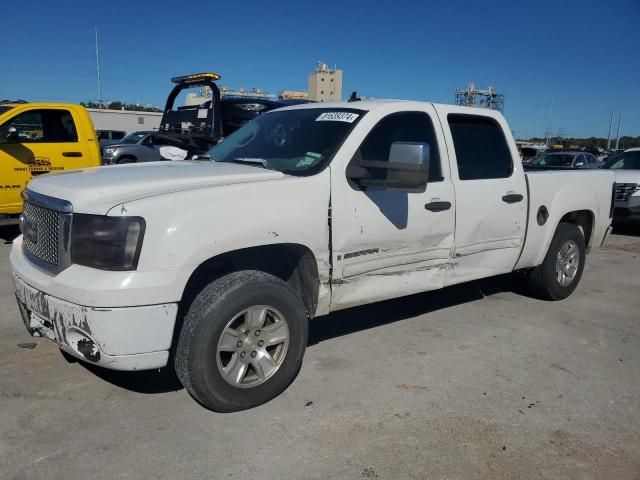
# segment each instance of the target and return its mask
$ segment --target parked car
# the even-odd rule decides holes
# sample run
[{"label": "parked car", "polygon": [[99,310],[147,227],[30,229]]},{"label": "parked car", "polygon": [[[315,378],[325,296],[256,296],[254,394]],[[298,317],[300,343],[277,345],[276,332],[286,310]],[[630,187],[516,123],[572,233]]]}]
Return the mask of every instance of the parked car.
[{"label": "parked car", "polygon": [[640,222],[640,148],[632,148],[618,154],[605,164],[602,168],[615,172],[616,182],[614,220],[617,223],[635,223]]},{"label": "parked car", "polygon": [[97,130],[96,133],[101,146],[103,146],[112,143],[116,143],[120,140],[126,136],[126,132],[118,130]]},{"label": "parked car", "polygon": [[541,154],[534,158],[527,166],[542,167],[549,169],[558,168],[561,169],[592,169],[599,168],[602,163],[591,153],[579,151],[560,151]]},{"label": "parked car", "polygon": [[[523,272],[534,295],[551,300],[563,300],[575,290],[583,273],[587,254],[600,246],[609,231],[614,175],[609,170],[524,172],[508,123],[498,111],[421,102],[383,100],[299,105],[270,111],[249,122],[210,150],[211,161],[162,162],[95,169],[90,172],[37,178],[29,184],[23,235],[14,240],[10,259],[19,307],[28,331],[49,338],[70,355],[97,366],[121,370],[144,370],[172,366],[188,392],[205,407],[222,412],[252,408],[280,394],[299,372],[307,342],[309,318],[338,310],[515,271]],[[47,228],[44,219],[56,219],[58,228]]]},{"label": "parked car", "polygon": [[48,173],[100,165],[100,155],[94,127],[88,112],[81,105],[54,103],[32,103],[22,102],[14,104],[1,104],[0,109],[0,224],[18,224],[20,214],[23,210],[22,192],[31,178]]},{"label": "parked car", "polygon": [[129,134],[116,143],[110,143],[102,148],[102,157],[104,165],[120,164],[161,160],[159,152],[159,147],[153,144],[153,135],[157,132],[151,131],[136,131]]}]

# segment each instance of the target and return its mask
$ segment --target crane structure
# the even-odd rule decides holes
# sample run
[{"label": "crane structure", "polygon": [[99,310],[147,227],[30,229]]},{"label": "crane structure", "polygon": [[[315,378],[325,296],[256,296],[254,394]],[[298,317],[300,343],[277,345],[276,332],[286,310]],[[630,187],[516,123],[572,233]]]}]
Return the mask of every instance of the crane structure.
[{"label": "crane structure", "polygon": [[457,88],[455,94],[455,105],[465,106],[487,108],[502,112],[504,107],[504,95],[497,92],[494,86],[490,85],[485,89],[478,89],[473,82],[470,82],[466,88],[461,89]]}]

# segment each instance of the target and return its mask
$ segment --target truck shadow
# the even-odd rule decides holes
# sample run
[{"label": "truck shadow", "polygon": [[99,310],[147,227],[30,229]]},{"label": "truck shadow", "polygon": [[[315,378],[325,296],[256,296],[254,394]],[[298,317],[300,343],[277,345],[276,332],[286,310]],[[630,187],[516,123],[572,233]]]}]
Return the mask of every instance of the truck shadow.
[{"label": "truck shadow", "polygon": [[612,234],[617,235],[622,235],[629,236],[640,237],[640,225],[632,224],[614,224]]},{"label": "truck shadow", "polygon": [[[505,275],[454,286],[443,289],[343,310],[313,319],[310,323],[308,345],[311,346],[327,340],[393,323],[453,306],[481,299],[487,296],[502,292],[524,293],[521,283],[512,275]],[[80,362],[84,367],[101,379],[126,390],[144,394],[155,394],[179,391],[183,388],[176,376],[173,368],[169,367],[160,370],[132,372],[113,371]]]},{"label": "truck shadow", "polygon": [[308,345],[314,345],[323,341],[376,327],[393,323],[453,306],[478,300],[488,296],[502,292],[512,292],[520,294],[526,294],[523,282],[514,274],[488,278],[432,291],[347,309],[335,312],[328,315],[315,318],[310,322]]},{"label": "truck shadow", "polygon": [[168,367],[159,370],[139,371],[120,371],[110,370],[82,362],[78,362],[86,369],[101,379],[116,386],[133,392],[145,394],[155,394],[173,392],[184,389],[172,368]]},{"label": "truck shadow", "polygon": [[20,235],[20,231],[18,225],[6,225],[4,226],[0,226],[0,240],[5,244],[11,244],[15,238]]}]

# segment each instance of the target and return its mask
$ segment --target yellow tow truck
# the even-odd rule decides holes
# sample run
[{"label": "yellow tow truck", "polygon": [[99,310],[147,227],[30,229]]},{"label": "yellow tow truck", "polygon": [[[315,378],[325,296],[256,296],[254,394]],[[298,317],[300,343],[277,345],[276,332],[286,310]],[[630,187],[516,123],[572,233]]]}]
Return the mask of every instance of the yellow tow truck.
[{"label": "yellow tow truck", "polygon": [[22,192],[34,176],[66,170],[97,166],[101,164],[100,148],[92,121],[87,111],[81,105],[54,103],[17,103],[13,104],[0,104],[0,225],[16,224],[22,211]]}]

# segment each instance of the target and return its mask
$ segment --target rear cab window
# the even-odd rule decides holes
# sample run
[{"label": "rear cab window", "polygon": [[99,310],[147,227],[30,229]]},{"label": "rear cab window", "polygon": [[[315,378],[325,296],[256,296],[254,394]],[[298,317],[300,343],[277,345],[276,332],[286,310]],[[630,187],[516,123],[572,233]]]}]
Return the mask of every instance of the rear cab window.
[{"label": "rear cab window", "polygon": [[477,115],[461,114],[449,114],[447,118],[453,140],[458,170],[459,180],[475,180],[499,178],[507,178],[511,176],[514,170],[513,159],[503,131],[499,124],[492,118]]}]

